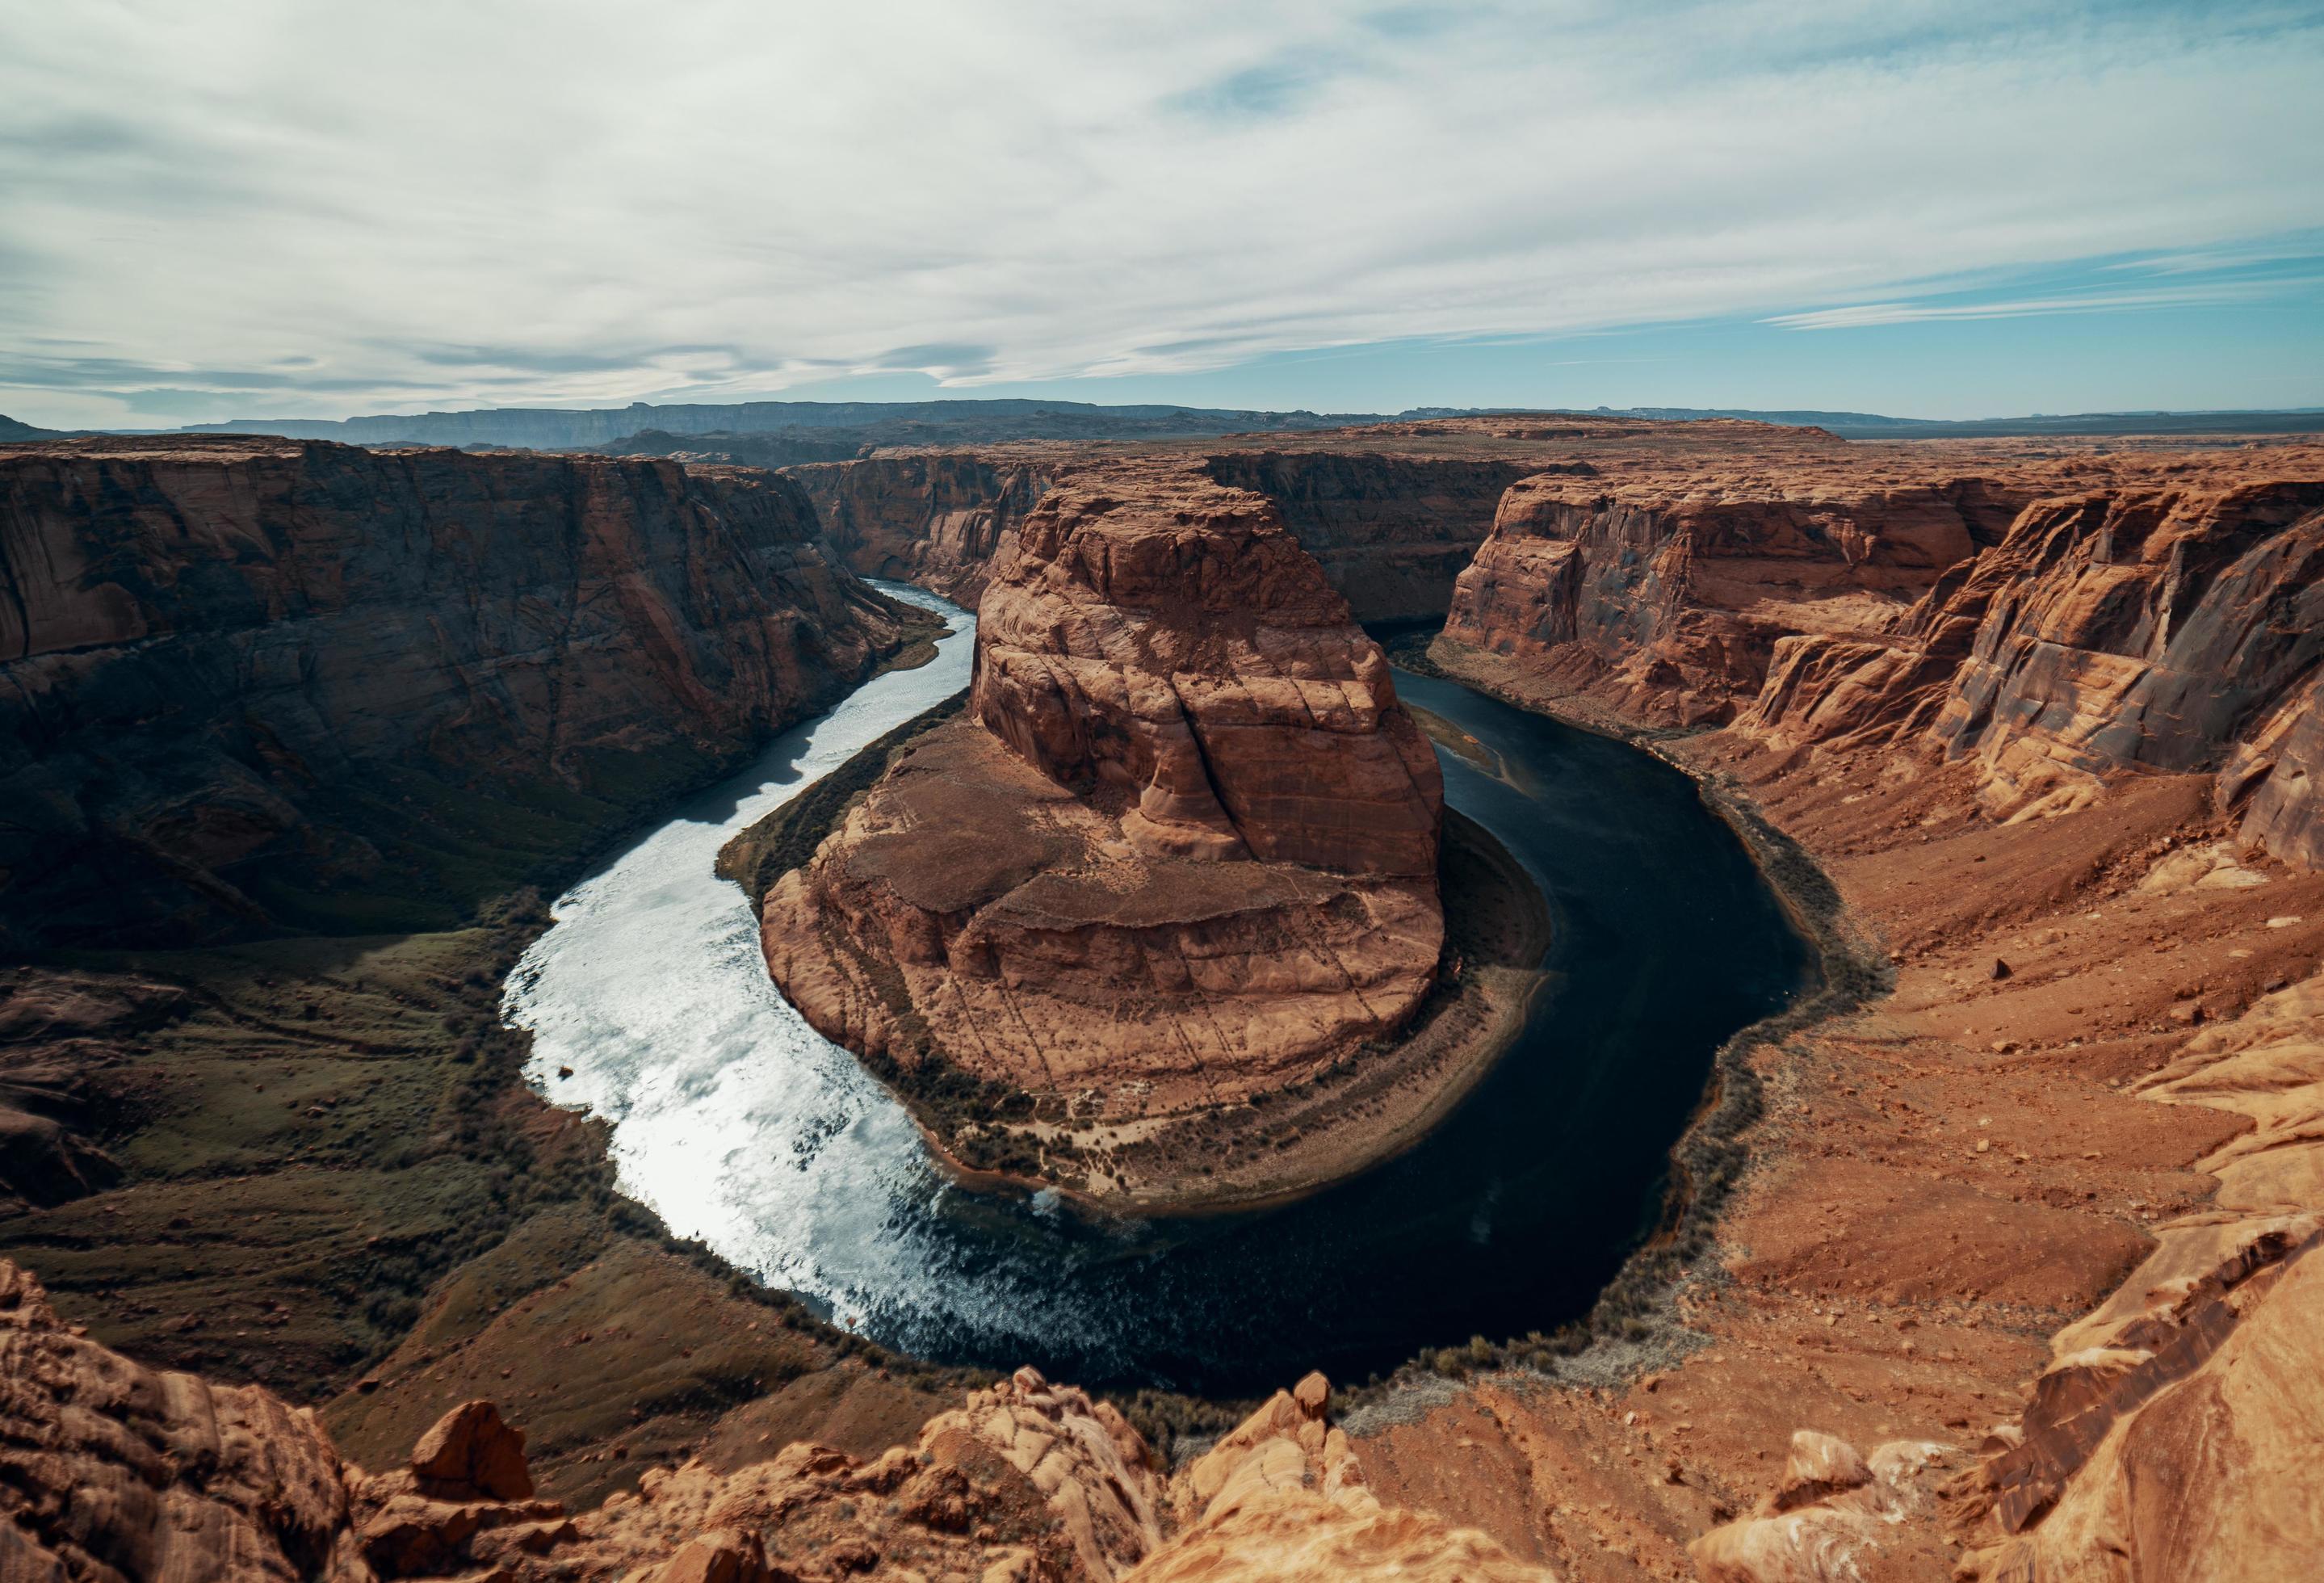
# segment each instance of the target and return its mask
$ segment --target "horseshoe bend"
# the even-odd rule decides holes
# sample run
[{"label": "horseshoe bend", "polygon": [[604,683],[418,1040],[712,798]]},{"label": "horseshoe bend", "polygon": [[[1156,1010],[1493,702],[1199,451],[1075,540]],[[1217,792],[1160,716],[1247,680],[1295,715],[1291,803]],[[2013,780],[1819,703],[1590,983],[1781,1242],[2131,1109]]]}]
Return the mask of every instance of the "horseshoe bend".
[{"label": "horseshoe bend", "polygon": [[2319,5],[1313,4],[521,5],[0,5],[0,1583],[2316,1583],[2324,1578],[2324,87]]},{"label": "horseshoe bend", "polygon": [[[914,737],[808,860],[778,878],[762,873],[762,944],[776,981],[818,1030],[851,1048],[918,1105],[947,1154],[975,1170],[1010,1169],[1119,1203],[1179,1208],[1296,1190],[1411,1135],[1510,1033],[1540,942],[1510,951],[1518,971],[1444,986],[1445,931],[1438,875],[1443,794],[1433,748],[1397,697],[1386,660],[1266,498],[1165,465],[1080,472],[1051,487],[987,575],[966,713]],[[1471,826],[1462,839],[1509,883],[1463,896],[1521,912],[1499,923],[1519,935],[1543,931],[1530,882],[1489,837]],[[1286,1097],[1296,1106],[1296,1138],[1259,1141],[1286,1125]],[[1328,1104],[1314,1086],[1335,1078],[1343,1091]]]},{"label": "horseshoe bend", "polygon": [[[1333,1574],[1832,1576],[1831,1557],[2036,1578],[2129,1541],[2273,1566],[2301,1532],[2314,1219],[2306,1129],[2319,897],[2308,747],[2323,470],[2313,444],[1865,444],[1766,425],[1449,419],[1120,453],[1013,441],[945,471],[1018,492],[954,627],[859,580],[790,479],[720,463],[477,456],[235,440],[37,441],[7,450],[16,806],[58,810],[12,866],[6,1041],[11,1326],[8,1542],[136,1577],[222,1554],[375,1576],[595,1575],[873,1555],[937,1577],[1022,1563],[1063,1578],[1315,1565]],[[1259,1410],[1148,1389],[1093,1397],[985,1356],[1199,1357],[1231,1314],[1268,1314],[1259,1378],[1357,1359]],[[137,1371],[173,1370],[263,1463],[186,1465],[165,1520],[67,1495],[138,1473],[83,1412],[141,1437],[185,1434]],[[1704,986],[1724,930],[1812,947],[1810,980],[1780,966],[1647,1078],[1646,1029],[1686,996],[1621,988],[1658,943]],[[1347,593],[1451,533],[1471,543],[1443,628],[1357,625]],[[1747,927],[1677,847],[1664,776],[1790,909]],[[512,882],[559,883],[642,810],[653,832],[545,916]],[[726,1177],[770,1150],[766,1194],[687,1220],[709,1139]],[[1583,1143],[1662,1095],[1641,1155]],[[771,974],[801,1032],[731,1020]],[[1511,476],[1489,512],[1441,514],[1488,467]],[[780,1206],[827,1181],[831,1208],[786,1243]],[[1384,1268],[1427,1292],[1331,1310]],[[926,520],[888,489],[872,556]],[[926,1190],[873,1182],[930,1148],[945,1167]],[[878,1082],[798,1060],[819,1030]],[[668,785],[727,786],[656,829]],[[655,1051],[724,1026],[687,1077]],[[763,1099],[724,1087],[778,1047]],[[438,569],[385,581],[417,541]],[[709,934],[667,930],[697,893]],[[427,686],[382,690],[383,655]]]}]

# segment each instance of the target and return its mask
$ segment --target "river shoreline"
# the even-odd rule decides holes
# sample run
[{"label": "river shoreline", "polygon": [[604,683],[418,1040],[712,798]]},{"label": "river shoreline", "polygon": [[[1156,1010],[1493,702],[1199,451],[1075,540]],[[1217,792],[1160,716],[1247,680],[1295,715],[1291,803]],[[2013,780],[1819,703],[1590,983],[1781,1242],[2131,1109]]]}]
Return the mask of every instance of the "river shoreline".
[{"label": "river shoreline", "polygon": [[[960,1113],[900,1071],[865,1067],[908,1111],[933,1163],[955,1185],[973,1191],[1047,1198],[1091,1216],[1169,1218],[1222,1216],[1278,1208],[1332,1188],[1399,1155],[1421,1141],[1471,1092],[1517,1038],[1543,977],[1533,968],[1550,943],[1546,904],[1514,857],[1483,828],[1448,807],[1441,872],[1448,925],[1445,967],[1435,987],[1396,1038],[1251,1104],[1135,1124],[1135,1137],[1124,1140],[1122,1123],[1029,1121],[1008,1129],[1074,1159],[1099,1148],[1118,1175],[1038,1175],[982,1167],[966,1158],[953,1135]],[[742,887],[755,913],[773,884],[806,860],[914,738],[957,717],[963,699],[956,695],[869,744],[839,768],[726,843],[716,871]]]},{"label": "river shoreline", "polygon": [[[1719,1049],[1696,1111],[1671,1149],[1671,1176],[1657,1226],[1607,1285],[1587,1322],[1597,1341],[1618,1343],[1603,1360],[1569,1359],[1560,1370],[1587,1380],[1632,1377],[1673,1364],[1702,1343],[1679,1316],[1675,1299],[1687,1270],[1721,1235],[1721,1209],[1754,1161],[1740,1136],[1761,1116],[1762,1079],[1751,1066],[1752,1052],[1839,1021],[1892,992],[1895,976],[1876,936],[1849,908],[1836,884],[1799,842],[1775,825],[1738,783],[1669,751],[1667,745],[1702,732],[1637,726],[1578,694],[1530,693],[1505,685],[1488,656],[1437,635],[1425,645],[1406,640],[1391,655],[1397,664],[1465,686],[1509,706],[1645,752],[1690,778],[1708,809],[1733,832],[1798,934],[1811,948],[1817,979],[1782,1010],[1737,1032]],[[1633,1333],[1642,1321],[1651,1336]]]}]

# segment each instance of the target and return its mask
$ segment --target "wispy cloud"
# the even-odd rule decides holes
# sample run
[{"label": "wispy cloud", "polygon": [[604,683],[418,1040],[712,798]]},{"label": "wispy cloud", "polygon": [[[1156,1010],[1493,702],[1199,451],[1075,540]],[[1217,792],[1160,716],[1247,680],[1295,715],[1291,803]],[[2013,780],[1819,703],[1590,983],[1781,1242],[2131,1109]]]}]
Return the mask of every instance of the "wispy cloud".
[{"label": "wispy cloud", "polygon": [[1972,301],[1887,301],[1855,304],[1766,317],[1763,322],[1794,330],[1829,330],[1947,320],[1986,320],[2052,315],[2110,312],[2259,301],[2324,284],[2324,276],[2302,275],[2264,281],[2226,281],[2180,287],[2062,292],[2050,295]]},{"label": "wispy cloud", "polygon": [[[1165,10],[959,0],[795,8],[778,23],[746,0],[700,0],[641,26],[620,0],[362,9],[272,0],[50,5],[0,0],[9,9],[0,64],[0,409],[74,424],[200,417],[507,403],[708,399],[918,369],[955,386],[1225,368],[1290,352],[1432,338],[1545,336],[1709,318],[1793,328],[2182,308],[2221,301],[2223,259],[2324,225],[2324,17],[2311,5],[2104,7],[1993,0],[1698,0],[1655,8],[1608,0],[1519,5],[1186,0]],[[2065,261],[2136,257],[2152,266],[2085,292],[2037,278]],[[1982,273],[2022,282],[1963,297],[1929,284]]]}]

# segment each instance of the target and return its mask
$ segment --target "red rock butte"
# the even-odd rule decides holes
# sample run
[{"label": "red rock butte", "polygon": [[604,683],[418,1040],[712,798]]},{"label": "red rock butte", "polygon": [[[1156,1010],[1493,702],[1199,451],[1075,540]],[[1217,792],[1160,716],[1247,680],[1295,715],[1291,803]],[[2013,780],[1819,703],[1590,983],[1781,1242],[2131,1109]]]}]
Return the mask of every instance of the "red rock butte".
[{"label": "red rock butte", "polygon": [[1266,499],[1177,468],[1091,470],[1052,486],[993,568],[982,604],[971,717],[922,736],[814,856],[766,895],[762,938],[773,977],[818,1030],[861,1052],[911,1069],[933,1057],[1026,1093],[1070,1095],[1104,1115],[1148,1116],[1228,1103],[1308,1075],[1405,1022],[1434,982],[1443,930],[1434,869],[1443,792],[1433,749],[1397,700],[1386,661]]}]

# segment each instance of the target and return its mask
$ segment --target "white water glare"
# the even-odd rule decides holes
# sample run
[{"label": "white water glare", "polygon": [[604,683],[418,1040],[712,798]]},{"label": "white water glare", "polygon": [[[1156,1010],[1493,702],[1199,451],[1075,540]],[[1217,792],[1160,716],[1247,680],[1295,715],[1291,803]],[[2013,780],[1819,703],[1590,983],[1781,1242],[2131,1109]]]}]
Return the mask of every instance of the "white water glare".
[{"label": "white water glare", "polygon": [[[951,1307],[972,1293],[940,1278],[944,1239],[923,1236],[927,1213],[945,1192],[903,1110],[847,1053],[812,1030],[770,981],[744,893],[712,873],[716,852],[731,837],[794,797],[881,735],[962,689],[970,678],[974,618],[917,589],[881,583],[882,591],[945,616],[954,627],[929,664],[875,678],[830,712],[779,737],[753,768],[715,790],[554,903],[555,924],[526,952],[507,985],[503,1014],[535,1035],[526,1077],[551,1102],[607,1118],[621,1190],[654,1208],[676,1235],[699,1239],[769,1284],[821,1301],[844,1323],[901,1300]],[[992,1317],[954,1311],[936,1321],[975,1330]]]}]

